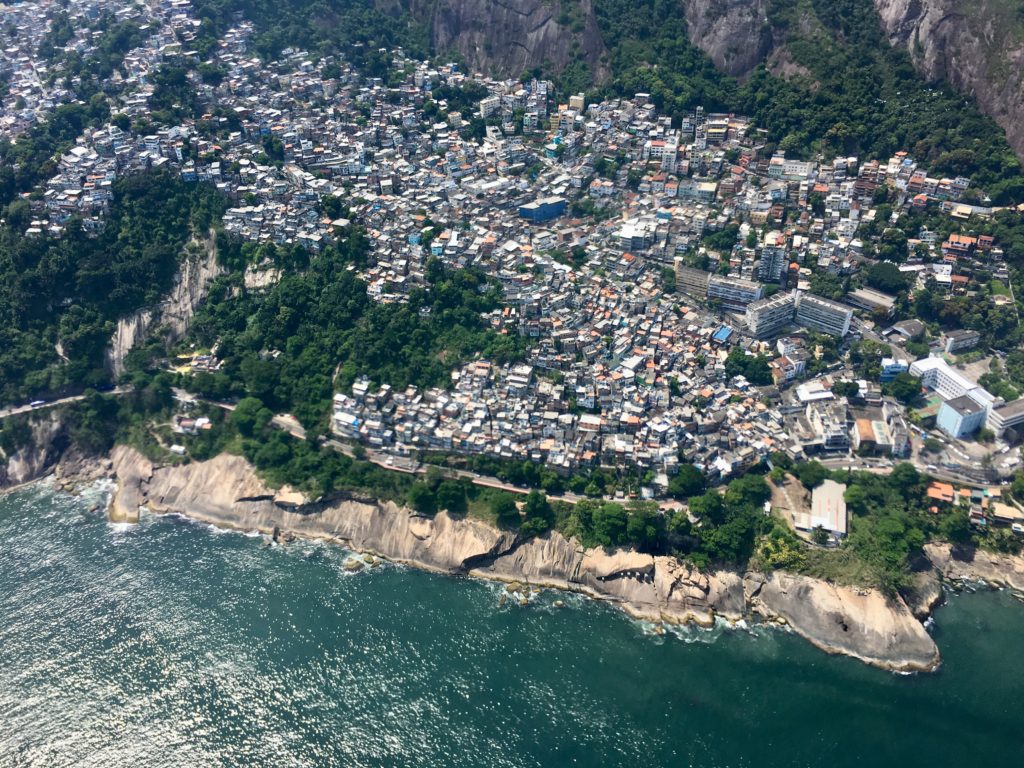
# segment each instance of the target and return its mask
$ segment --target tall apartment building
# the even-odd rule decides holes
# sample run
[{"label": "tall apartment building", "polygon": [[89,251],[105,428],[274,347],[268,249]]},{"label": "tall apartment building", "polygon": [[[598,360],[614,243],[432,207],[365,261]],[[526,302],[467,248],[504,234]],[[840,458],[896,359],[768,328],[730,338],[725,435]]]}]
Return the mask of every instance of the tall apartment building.
[{"label": "tall apartment building", "polygon": [[843,338],[849,331],[852,318],[853,310],[841,304],[821,298],[812,294],[805,294],[800,295],[797,307],[796,318],[797,323],[811,329]]},{"label": "tall apartment building", "polygon": [[758,277],[762,282],[780,283],[788,265],[785,244],[785,237],[781,232],[773,231],[766,235],[763,242],[758,270]]},{"label": "tall apartment building", "polygon": [[794,291],[790,293],[781,293],[775,296],[756,301],[748,305],[746,311],[746,319],[748,330],[755,338],[762,339],[776,334],[793,321],[796,310],[796,296]]},{"label": "tall apartment building", "polygon": [[711,275],[708,281],[707,297],[720,302],[722,307],[728,311],[745,312],[747,306],[763,297],[764,287],[761,283],[741,278],[729,276]]}]

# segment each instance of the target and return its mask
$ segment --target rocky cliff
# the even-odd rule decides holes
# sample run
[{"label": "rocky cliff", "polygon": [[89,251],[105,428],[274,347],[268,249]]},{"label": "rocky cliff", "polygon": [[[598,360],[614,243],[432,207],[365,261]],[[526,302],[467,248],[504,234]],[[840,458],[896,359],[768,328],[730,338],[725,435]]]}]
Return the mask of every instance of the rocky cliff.
[{"label": "rocky cliff", "polygon": [[681,5],[686,18],[689,40],[708,55],[718,68],[732,75],[741,76],[748,74],[768,56],[773,47],[773,35],[767,19],[766,10],[767,0],[682,0]]},{"label": "rocky cliff", "polygon": [[891,670],[931,670],[938,664],[938,652],[927,633],[900,598],[890,601],[875,592],[840,588],[803,577],[749,574],[745,577],[726,571],[702,573],[674,559],[621,550],[586,549],[557,533],[526,540],[476,521],[441,513],[429,519],[392,503],[353,499],[323,504],[299,504],[266,486],[243,458],[223,454],[210,461],[158,468],[132,449],[118,446],[111,456],[119,487],[110,514],[117,520],[131,520],[142,505],[157,513],[175,512],[218,526],[271,533],[280,532],[338,542],[356,549],[430,569],[569,590],[614,602],[635,617],[650,621],[712,623],[717,616],[734,621],[752,613],[786,624],[824,650],[848,655]]},{"label": "rocky cliff", "polygon": [[207,296],[210,280],[224,272],[217,262],[215,243],[212,235],[206,240],[189,244],[200,248],[187,253],[170,292],[158,306],[140,310],[120,319],[108,349],[107,365],[116,377],[123,372],[125,356],[155,330],[161,329],[165,342],[172,343],[179,340],[185,335],[196,309]]},{"label": "rocky cliff", "polygon": [[9,488],[35,480],[48,474],[58,462],[67,446],[64,424],[58,412],[48,411],[30,417],[29,428],[30,432],[20,446],[8,456],[0,449],[0,489]]},{"label": "rocky cliff", "polygon": [[1018,4],[983,0],[873,0],[882,20],[883,27],[891,42],[906,48],[919,71],[933,81],[945,80],[955,89],[974,100],[982,111],[990,116],[1006,130],[1009,142],[1019,156],[1024,157],[1024,27]]},{"label": "rocky cliff", "polygon": [[988,552],[972,548],[956,547],[942,543],[934,543],[925,545],[925,554],[944,580],[951,582],[983,581],[996,586],[1004,586],[1024,595],[1024,556],[1018,556]]},{"label": "rocky cliff", "polygon": [[590,0],[379,0],[378,5],[386,10],[406,9],[430,30],[433,47],[440,53],[457,52],[472,70],[495,73],[504,76],[517,77],[525,70],[543,65],[548,72],[560,72],[572,61],[583,60],[596,83],[603,81],[609,73],[602,57],[605,51]]}]

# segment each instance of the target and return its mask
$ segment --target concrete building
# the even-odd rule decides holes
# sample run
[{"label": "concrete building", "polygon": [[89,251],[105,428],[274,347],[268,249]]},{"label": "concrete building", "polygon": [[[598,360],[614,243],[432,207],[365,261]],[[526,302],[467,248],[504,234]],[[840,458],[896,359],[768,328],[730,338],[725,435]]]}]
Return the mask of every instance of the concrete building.
[{"label": "concrete building", "polygon": [[1024,424],[1024,397],[990,409],[987,420],[987,425],[997,436],[1002,437],[1008,429],[1015,429]]},{"label": "concrete building", "polygon": [[812,491],[810,510],[796,510],[792,513],[794,525],[798,530],[809,532],[820,526],[831,535],[834,541],[846,536],[848,529],[848,514],[844,496],[846,485],[828,479]]},{"label": "concrete building", "polygon": [[848,333],[852,319],[852,310],[848,307],[819,297],[812,294],[805,294],[800,295],[797,306],[796,319],[799,324],[814,330],[843,338]]},{"label": "concrete building", "polygon": [[812,498],[810,520],[810,530],[820,526],[837,538],[845,537],[848,529],[848,515],[844,497],[846,485],[828,479],[812,491]]},{"label": "concrete building", "polygon": [[995,398],[986,390],[951,368],[942,358],[928,357],[914,362],[910,368],[910,374],[920,377],[923,386],[935,392],[945,401],[954,400],[965,395],[986,408],[993,405]]},{"label": "concrete building", "polygon": [[978,430],[985,422],[987,415],[987,409],[966,394],[954,399],[944,402],[940,408],[936,420],[936,426],[954,438],[958,439],[968,437]]},{"label": "concrete building", "polygon": [[762,339],[776,334],[792,322],[796,311],[796,298],[795,293],[784,293],[754,302],[747,306],[746,313],[746,319],[748,330],[755,338]]},{"label": "concrete building", "polygon": [[566,208],[566,199],[558,197],[551,197],[542,199],[519,206],[519,216],[534,223],[541,223],[555,219],[562,215]]},{"label": "concrete building", "polygon": [[859,288],[847,294],[844,300],[853,306],[871,312],[881,312],[891,315],[896,301],[895,297],[867,288]]},{"label": "concrete building", "polygon": [[738,312],[744,312],[747,306],[763,297],[764,286],[757,282],[740,278],[713,275],[709,277],[707,295],[708,299],[716,300],[720,302],[723,309]]},{"label": "concrete building", "polygon": [[708,293],[708,285],[711,274],[703,270],[685,266],[682,258],[675,258],[676,286],[678,291],[704,299]]},{"label": "concrete building", "polygon": [[910,365],[909,361],[902,359],[890,357],[884,357],[881,362],[881,367],[880,382],[891,382],[901,373],[906,373],[909,369]]},{"label": "concrete building", "polygon": [[971,330],[957,330],[951,332],[946,335],[945,340],[944,351],[948,354],[953,354],[974,348],[980,342],[981,336],[977,331]]},{"label": "concrete building", "polygon": [[758,268],[758,277],[762,282],[773,283],[780,283],[788,265],[785,243],[785,237],[781,232],[773,231],[766,234],[762,247],[761,256]]}]

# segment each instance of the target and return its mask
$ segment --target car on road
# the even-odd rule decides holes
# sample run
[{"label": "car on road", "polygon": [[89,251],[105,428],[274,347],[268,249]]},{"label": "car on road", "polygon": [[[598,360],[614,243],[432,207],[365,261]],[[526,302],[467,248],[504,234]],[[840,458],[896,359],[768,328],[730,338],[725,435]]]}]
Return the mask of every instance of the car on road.
[{"label": "car on road", "polygon": [[30,408],[36,408],[46,404],[46,400],[34,400],[29,403]]}]

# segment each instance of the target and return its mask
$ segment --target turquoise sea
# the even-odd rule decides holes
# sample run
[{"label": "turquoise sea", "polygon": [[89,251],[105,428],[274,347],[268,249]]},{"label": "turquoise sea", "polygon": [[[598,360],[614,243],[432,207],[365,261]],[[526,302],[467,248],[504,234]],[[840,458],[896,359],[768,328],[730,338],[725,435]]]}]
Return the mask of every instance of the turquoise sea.
[{"label": "turquoise sea", "polygon": [[386,565],[354,574],[344,573],[344,551],[313,542],[268,548],[262,538],[218,531],[175,517],[146,517],[138,527],[114,527],[90,508],[99,497],[73,498],[37,486],[0,498],[0,768],[63,766],[117,768],[216,766],[758,766],[1018,767],[1024,764],[1024,607],[1001,591],[953,596],[937,615],[936,638],[946,662],[936,675],[898,676],[823,654],[791,634],[771,628],[688,630],[662,637],[605,605],[549,591],[525,607],[500,603],[500,586]]}]

